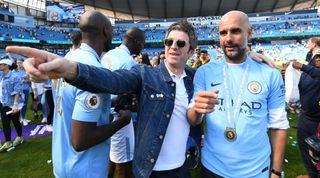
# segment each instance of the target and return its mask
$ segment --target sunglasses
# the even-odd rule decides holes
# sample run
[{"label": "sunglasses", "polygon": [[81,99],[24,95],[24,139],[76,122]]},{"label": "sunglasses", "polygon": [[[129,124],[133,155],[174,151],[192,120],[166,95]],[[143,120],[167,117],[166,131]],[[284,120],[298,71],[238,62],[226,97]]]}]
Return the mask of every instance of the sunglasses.
[{"label": "sunglasses", "polygon": [[[171,47],[173,45],[174,41],[173,39],[169,38],[164,40],[164,44],[169,47]],[[179,48],[183,48],[186,44],[186,41],[182,40],[178,40],[177,39],[176,44]]]}]

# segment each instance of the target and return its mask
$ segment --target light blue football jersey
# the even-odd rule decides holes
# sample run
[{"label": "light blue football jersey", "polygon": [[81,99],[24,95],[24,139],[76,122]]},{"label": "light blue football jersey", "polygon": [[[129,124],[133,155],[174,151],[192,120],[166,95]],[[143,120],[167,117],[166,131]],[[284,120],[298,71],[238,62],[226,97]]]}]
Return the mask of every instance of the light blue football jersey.
[{"label": "light blue football jersey", "polygon": [[[195,74],[194,86],[195,94],[199,91],[206,91],[219,90],[218,98],[220,103],[215,106],[215,111],[206,115],[206,130],[203,149],[202,147],[202,162],[205,167],[211,171],[223,177],[252,177],[256,178],[263,177],[269,177],[269,172],[267,168],[270,164],[270,159],[271,149],[267,132],[268,120],[268,113],[270,109],[279,109],[285,107],[284,86],[282,78],[278,70],[271,68],[265,64],[256,62],[247,56],[246,62],[238,65],[227,64],[224,59],[223,62],[213,62],[200,67]],[[246,65],[249,65],[248,72],[241,95],[241,102],[240,111],[236,127],[237,139],[232,142],[227,140],[223,134],[227,126],[226,107],[226,98],[224,90],[224,76],[223,67],[226,66],[226,74],[233,107],[239,92],[239,88],[243,79]]]},{"label": "light blue football jersey", "polygon": [[[59,80],[53,82],[54,88],[53,92],[56,98],[55,111],[53,124],[52,161],[53,159],[54,175],[57,177],[86,177],[90,178],[95,177],[103,178],[107,177],[108,159],[108,151],[110,146],[109,139],[84,151],[76,152],[72,146],[71,141],[71,127],[72,119],[87,122],[96,122],[98,125],[109,124],[110,94],[95,94],[75,88],[60,78]],[[71,60],[96,66],[101,66],[100,62],[100,58],[94,50],[86,44],[82,43],[79,49],[68,53],[67,57]]]}]

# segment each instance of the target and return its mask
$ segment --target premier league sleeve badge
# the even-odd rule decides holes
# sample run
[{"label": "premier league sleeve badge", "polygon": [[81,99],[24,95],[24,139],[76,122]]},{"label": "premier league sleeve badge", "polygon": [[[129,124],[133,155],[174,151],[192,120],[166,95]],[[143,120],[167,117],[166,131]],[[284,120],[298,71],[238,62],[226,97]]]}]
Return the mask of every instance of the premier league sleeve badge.
[{"label": "premier league sleeve badge", "polygon": [[97,109],[99,106],[101,102],[101,100],[100,96],[96,94],[91,94],[91,93],[87,95],[84,102],[86,107],[89,109],[94,110],[92,109]]}]

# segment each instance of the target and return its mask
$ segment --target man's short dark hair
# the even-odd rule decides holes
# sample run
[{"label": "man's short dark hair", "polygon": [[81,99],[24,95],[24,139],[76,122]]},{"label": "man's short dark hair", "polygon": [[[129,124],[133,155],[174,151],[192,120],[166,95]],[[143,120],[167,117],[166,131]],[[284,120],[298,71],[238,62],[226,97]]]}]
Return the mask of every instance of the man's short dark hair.
[{"label": "man's short dark hair", "polygon": [[73,45],[79,46],[80,43],[82,38],[81,33],[80,31],[74,31],[76,32],[72,32],[71,35],[71,40]]},{"label": "man's short dark hair", "polygon": [[202,51],[199,53],[203,53],[207,54],[209,52],[206,50],[200,50]]},{"label": "man's short dark hair", "polygon": [[175,30],[184,32],[188,34],[190,46],[190,49],[195,49],[197,45],[197,39],[194,27],[193,28],[192,24],[187,21],[178,21],[180,22],[176,22],[170,25],[166,34],[166,38],[170,32]]}]

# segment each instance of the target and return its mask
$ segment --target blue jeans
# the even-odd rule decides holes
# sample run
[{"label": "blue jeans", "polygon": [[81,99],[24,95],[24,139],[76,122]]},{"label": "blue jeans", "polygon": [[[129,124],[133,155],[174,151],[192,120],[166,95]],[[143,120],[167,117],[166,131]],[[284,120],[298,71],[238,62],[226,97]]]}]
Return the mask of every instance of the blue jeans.
[{"label": "blue jeans", "polygon": [[26,113],[28,101],[29,95],[29,89],[27,90],[23,90],[23,92],[25,96],[24,105],[21,110],[21,115],[24,120],[26,117]]},{"label": "blue jeans", "polygon": [[48,115],[48,107],[45,96],[45,93],[44,93],[38,96],[39,101],[40,100],[42,107],[42,111],[43,117],[47,117]]}]

